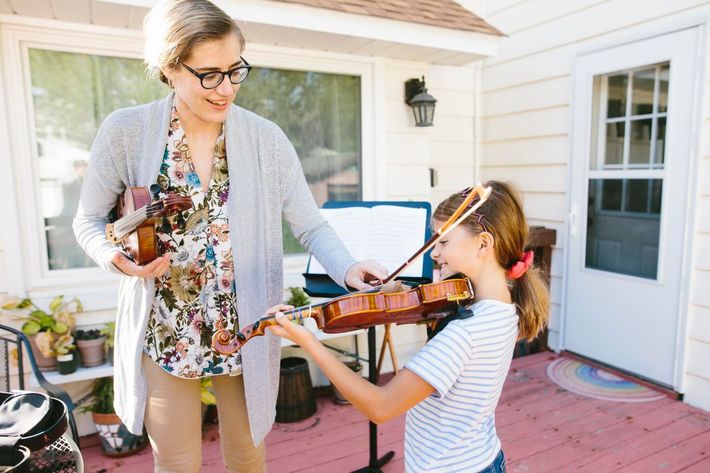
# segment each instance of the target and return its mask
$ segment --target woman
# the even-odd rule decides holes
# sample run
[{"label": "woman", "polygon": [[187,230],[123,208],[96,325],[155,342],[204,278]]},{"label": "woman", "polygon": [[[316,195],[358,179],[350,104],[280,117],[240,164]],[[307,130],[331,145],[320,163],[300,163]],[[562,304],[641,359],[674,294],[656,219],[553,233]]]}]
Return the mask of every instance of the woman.
[{"label": "woman", "polygon": [[[113,112],[102,125],[93,145],[74,228],[79,244],[103,268],[121,274],[116,332],[115,409],[130,431],[139,435],[145,423],[154,453],[156,471],[199,471],[201,447],[199,378],[211,377],[217,399],[223,456],[228,471],[265,471],[264,439],[273,424],[278,386],[280,347],[278,338],[270,335],[251,342],[238,356],[224,357],[210,349],[210,334],[222,327],[232,330],[257,320],[267,308],[281,302],[283,291],[281,216],[285,217],[298,241],[320,261],[337,283],[359,289],[367,287],[366,281],[386,278],[386,270],[373,261],[356,263],[321,216],[310,193],[293,146],[276,124],[231,104],[251,67],[242,57],[244,38],[233,20],[208,0],[162,0],[145,19],[145,62],[174,92],[164,100]],[[160,222],[158,235],[163,256],[144,266],[138,266],[103,236],[106,218],[126,186],[148,186],[158,181],[162,191],[191,196],[194,210]]]}]

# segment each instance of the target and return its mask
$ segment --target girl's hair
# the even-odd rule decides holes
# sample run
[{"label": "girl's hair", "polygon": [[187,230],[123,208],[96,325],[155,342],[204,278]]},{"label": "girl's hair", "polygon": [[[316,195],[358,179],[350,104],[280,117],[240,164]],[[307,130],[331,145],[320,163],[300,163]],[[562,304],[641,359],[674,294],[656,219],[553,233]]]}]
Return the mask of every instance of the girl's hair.
[{"label": "girl's hair", "polygon": [[[528,227],[521,203],[516,192],[510,184],[496,181],[487,181],[484,186],[493,188],[490,196],[477,211],[459,224],[475,235],[487,230],[494,238],[494,248],[497,261],[502,268],[508,270],[521,259],[528,242]],[[518,309],[519,317],[519,339],[533,340],[547,323],[549,312],[549,293],[547,285],[543,279],[539,268],[533,264],[520,278],[511,280],[511,296]],[[446,221],[455,211],[463,201],[470,190],[452,195],[438,206],[433,216],[435,221]]]},{"label": "girl's hair", "polygon": [[153,7],[145,18],[143,28],[145,36],[144,55],[144,60],[150,75],[159,77],[161,81],[170,86],[168,79],[163,73],[161,68],[173,69],[188,57],[193,47],[201,42],[222,39],[232,33],[236,34],[242,52],[245,45],[244,36],[234,20],[220,8],[208,0],[162,0]]}]

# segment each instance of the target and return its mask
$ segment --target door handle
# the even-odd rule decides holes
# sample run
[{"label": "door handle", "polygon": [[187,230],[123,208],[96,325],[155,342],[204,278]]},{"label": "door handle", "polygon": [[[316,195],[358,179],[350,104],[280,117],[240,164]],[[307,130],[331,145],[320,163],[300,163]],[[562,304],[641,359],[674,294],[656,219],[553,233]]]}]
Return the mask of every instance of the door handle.
[{"label": "door handle", "polygon": [[577,237],[577,205],[572,205],[568,214],[569,230],[571,237]]}]

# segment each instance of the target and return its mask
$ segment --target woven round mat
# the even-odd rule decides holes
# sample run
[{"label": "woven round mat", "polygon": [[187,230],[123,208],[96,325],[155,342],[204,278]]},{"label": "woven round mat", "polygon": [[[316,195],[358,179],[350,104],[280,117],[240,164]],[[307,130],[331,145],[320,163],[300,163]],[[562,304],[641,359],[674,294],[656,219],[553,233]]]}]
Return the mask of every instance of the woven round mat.
[{"label": "woven round mat", "polygon": [[603,400],[623,402],[647,402],[662,399],[664,395],[644,386],[622,378],[611,373],[591,366],[575,360],[564,358],[559,358],[549,363],[546,371],[549,379],[564,389],[580,395]]}]

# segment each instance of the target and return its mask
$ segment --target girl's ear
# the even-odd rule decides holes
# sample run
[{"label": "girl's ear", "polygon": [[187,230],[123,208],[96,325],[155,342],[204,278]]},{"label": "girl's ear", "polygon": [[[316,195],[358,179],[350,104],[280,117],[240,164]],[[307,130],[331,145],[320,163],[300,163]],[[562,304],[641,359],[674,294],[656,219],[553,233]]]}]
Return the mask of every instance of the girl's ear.
[{"label": "girl's ear", "polygon": [[485,231],[479,234],[479,252],[489,252],[493,250],[495,242],[494,238],[492,234]]}]

